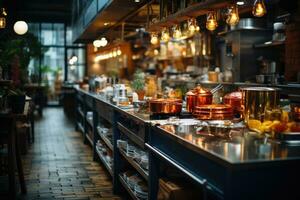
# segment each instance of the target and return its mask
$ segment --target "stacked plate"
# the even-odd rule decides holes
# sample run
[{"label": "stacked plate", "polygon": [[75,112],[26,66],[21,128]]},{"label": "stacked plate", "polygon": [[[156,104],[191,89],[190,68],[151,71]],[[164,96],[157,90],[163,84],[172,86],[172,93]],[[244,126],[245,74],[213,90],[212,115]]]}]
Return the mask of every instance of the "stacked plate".
[{"label": "stacked plate", "polygon": [[209,105],[204,105],[196,106],[193,113],[193,116],[201,120],[219,120],[232,119],[233,117],[233,110],[231,106],[226,104],[213,104]]}]

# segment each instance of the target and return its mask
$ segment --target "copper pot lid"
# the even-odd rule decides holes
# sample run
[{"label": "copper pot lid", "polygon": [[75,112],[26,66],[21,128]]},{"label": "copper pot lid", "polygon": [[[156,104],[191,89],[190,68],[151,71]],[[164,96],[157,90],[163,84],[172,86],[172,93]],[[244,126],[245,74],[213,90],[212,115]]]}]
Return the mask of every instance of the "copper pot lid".
[{"label": "copper pot lid", "polygon": [[162,98],[158,99],[152,99],[148,101],[151,103],[180,103],[183,101],[180,99],[170,99],[172,98],[165,99]]},{"label": "copper pot lid", "polygon": [[238,91],[234,92],[232,92],[225,95],[224,98],[225,99],[240,100],[242,99],[242,92]]},{"label": "copper pot lid", "polygon": [[213,104],[209,105],[204,105],[196,106],[195,110],[196,109],[198,111],[230,111],[232,110],[232,106],[227,104]]},{"label": "copper pot lid", "polygon": [[186,95],[191,96],[195,96],[193,95],[200,96],[212,96],[212,93],[208,90],[204,88],[200,85],[197,85],[195,88],[187,92]]}]

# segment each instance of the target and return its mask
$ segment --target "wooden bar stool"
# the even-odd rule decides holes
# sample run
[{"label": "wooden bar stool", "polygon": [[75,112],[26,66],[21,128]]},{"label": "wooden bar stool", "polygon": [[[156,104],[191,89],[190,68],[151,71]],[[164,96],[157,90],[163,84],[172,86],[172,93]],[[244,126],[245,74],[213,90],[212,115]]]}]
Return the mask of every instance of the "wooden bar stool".
[{"label": "wooden bar stool", "polygon": [[16,189],[15,170],[17,166],[19,180],[21,188],[21,192],[24,194],[27,192],[26,189],[22,164],[20,153],[19,145],[16,144],[17,138],[16,129],[15,116],[10,114],[0,114],[0,143],[3,147],[6,143],[7,147],[7,156],[8,162],[7,169],[9,181],[9,193],[10,199],[15,199],[16,197]]}]

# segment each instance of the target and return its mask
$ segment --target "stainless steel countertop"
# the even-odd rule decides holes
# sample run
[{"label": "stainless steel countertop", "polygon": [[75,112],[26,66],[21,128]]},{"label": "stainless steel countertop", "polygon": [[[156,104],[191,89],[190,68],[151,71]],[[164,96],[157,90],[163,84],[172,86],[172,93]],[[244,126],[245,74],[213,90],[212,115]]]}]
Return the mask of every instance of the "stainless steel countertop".
[{"label": "stainless steel countertop", "polygon": [[175,129],[170,128],[170,125],[163,125],[156,127],[163,133],[167,134],[180,143],[193,150],[199,153],[210,154],[221,161],[224,161],[230,164],[256,163],[263,162],[277,161],[290,160],[300,160],[300,143],[291,145],[284,144],[267,138],[253,132],[249,132],[248,130],[240,131],[242,132],[232,134],[231,137],[225,137],[205,136],[198,134],[195,128],[187,132],[181,132]]},{"label": "stainless steel countertop", "polygon": [[150,120],[150,115],[138,113],[136,109],[123,109],[106,100],[100,95],[77,88],[80,91],[113,107],[113,108],[145,123],[149,123],[156,127],[160,132],[167,135],[186,147],[195,151],[198,153],[215,158],[222,162],[230,164],[256,163],[273,161],[296,160],[300,160],[300,143],[297,145],[292,145],[282,144],[260,136],[252,132],[246,131],[242,134],[234,134],[230,137],[225,138],[208,136],[203,136],[196,134],[196,130],[187,132],[170,131],[170,127],[167,129],[162,126],[156,126],[158,120]]}]

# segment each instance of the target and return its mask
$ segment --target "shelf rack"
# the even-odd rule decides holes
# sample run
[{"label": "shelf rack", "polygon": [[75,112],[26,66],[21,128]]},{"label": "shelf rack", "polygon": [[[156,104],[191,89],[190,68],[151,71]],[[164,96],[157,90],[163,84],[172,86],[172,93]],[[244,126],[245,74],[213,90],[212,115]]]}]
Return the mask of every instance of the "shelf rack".
[{"label": "shelf rack", "polygon": [[110,166],[106,161],[104,158],[104,155],[96,148],[98,147],[95,148],[98,156],[101,161],[111,176],[113,176],[113,170]]},{"label": "shelf rack", "polygon": [[129,163],[133,168],[137,170],[137,171],[144,179],[148,181],[148,179],[149,175],[147,171],[146,171],[135,161],[134,160],[134,159],[126,155],[125,151],[119,148],[119,150],[121,154]]},{"label": "shelf rack", "polygon": [[121,175],[119,175],[119,178],[120,182],[126,190],[128,193],[132,198],[132,199],[137,200],[139,200],[135,195],[133,190],[129,187]]},{"label": "shelf rack", "polygon": [[97,132],[100,137],[102,140],[111,151],[113,151],[113,144],[111,142],[104,134],[99,132],[97,128]]}]

